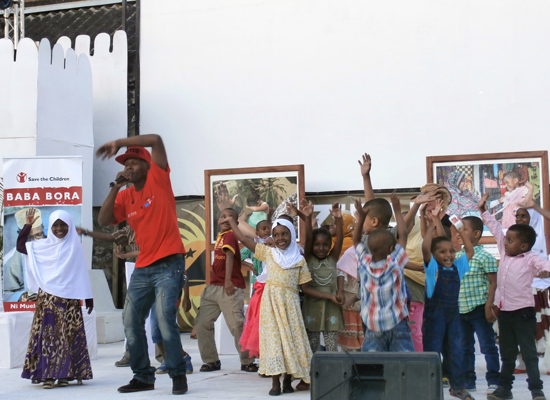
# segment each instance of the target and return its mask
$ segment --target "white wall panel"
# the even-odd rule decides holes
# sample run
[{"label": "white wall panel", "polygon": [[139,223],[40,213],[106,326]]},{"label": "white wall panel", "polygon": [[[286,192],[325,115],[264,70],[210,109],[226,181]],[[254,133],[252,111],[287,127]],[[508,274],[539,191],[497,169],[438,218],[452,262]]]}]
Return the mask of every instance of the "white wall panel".
[{"label": "white wall panel", "polygon": [[[48,40],[44,39],[40,42],[39,53],[38,84],[37,144],[36,149],[36,156],[62,156],[77,155],[83,157],[83,181],[82,224],[87,227],[92,227],[92,208],[93,152],[94,148],[93,139],[92,73],[89,58],[86,54],[77,55],[74,50],[70,48],[65,51],[60,44],[56,44],[52,49]],[[91,240],[84,240],[84,246],[87,259],[91,261]]]},{"label": "white wall panel", "polygon": [[[111,38],[107,33],[101,33],[94,39],[94,54],[90,55],[90,37],[83,35],[77,37],[75,45],[75,53],[80,54],[85,54],[89,56],[93,79],[93,114],[94,144],[96,148],[109,141],[127,136],[127,80],[128,66],[127,39],[125,31],[116,31],[113,37],[112,50],[110,52]],[[112,159],[106,160],[94,159],[93,165],[94,171],[93,196],[93,206],[101,206],[109,190],[108,183],[115,178],[117,173],[122,167]]]},{"label": "white wall panel", "polygon": [[550,3],[540,0],[521,2],[506,0],[391,1],[339,0],[185,0],[142,0],[141,77],[141,131],[160,133],[166,141],[176,196],[203,194],[203,169],[305,163],[307,191],[360,189],[362,185],[356,161],[364,151],[372,153],[374,188],[415,187],[425,183],[425,156],[548,149],[550,142],[547,132],[550,125]]},{"label": "white wall panel", "polygon": [[14,55],[13,43],[7,39],[0,39],[0,76],[2,80],[0,91],[0,100],[2,104],[0,108],[0,175],[2,170],[2,158],[18,153],[22,155],[34,155],[34,145],[36,133],[37,83],[38,51],[34,42],[29,39],[20,40],[16,61]]}]

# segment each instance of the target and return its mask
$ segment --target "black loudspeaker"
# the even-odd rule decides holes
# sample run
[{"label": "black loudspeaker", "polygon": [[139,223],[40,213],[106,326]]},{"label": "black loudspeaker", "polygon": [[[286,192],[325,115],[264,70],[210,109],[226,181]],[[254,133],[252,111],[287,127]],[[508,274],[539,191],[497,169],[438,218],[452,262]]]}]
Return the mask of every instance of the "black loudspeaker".
[{"label": "black loudspeaker", "polygon": [[380,400],[443,400],[443,395],[441,364],[439,353],[428,352],[422,353],[409,352],[389,353],[365,352],[318,352],[313,355],[311,370],[311,400],[353,400],[357,399]]}]

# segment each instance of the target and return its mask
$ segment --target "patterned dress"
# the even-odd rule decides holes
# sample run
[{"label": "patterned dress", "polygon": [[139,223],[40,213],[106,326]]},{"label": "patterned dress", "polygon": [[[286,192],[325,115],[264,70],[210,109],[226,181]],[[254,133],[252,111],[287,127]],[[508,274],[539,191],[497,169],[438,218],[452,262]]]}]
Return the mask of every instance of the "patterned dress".
[{"label": "patterned dress", "polygon": [[80,300],[66,299],[49,294],[39,289],[26,357],[22,374],[23,378],[31,379],[35,384],[48,379],[89,380],[93,377],[89,355],[88,351]]},{"label": "patterned dress", "polygon": [[[338,344],[342,349],[342,351],[360,351],[364,338],[364,334],[362,325],[362,321],[360,313],[360,303],[358,300],[350,310],[343,309],[344,321],[344,328],[338,332]],[[358,280],[350,275],[346,273],[344,284],[344,294],[346,303],[355,297],[358,292],[359,284]]]},{"label": "patterned dress", "polygon": [[[304,299],[303,308],[303,313],[306,329],[310,332],[329,332],[338,331],[344,328],[342,309],[340,305],[334,303],[330,300],[317,298],[306,295]],[[336,268],[336,262],[330,256],[321,261],[313,255],[307,264],[310,273],[313,279],[309,286],[323,293],[337,295],[337,279],[338,271]]]},{"label": "patterned dress", "polygon": [[259,373],[267,375],[278,375],[284,373],[290,374],[296,379],[303,379],[306,383],[310,383],[310,365],[312,354],[303,322],[298,293],[298,285],[310,282],[311,278],[304,258],[294,268],[282,269],[274,260],[270,248],[262,244],[256,244],[255,257],[262,261],[266,261],[269,273],[262,297],[260,312],[260,348],[261,360]]}]

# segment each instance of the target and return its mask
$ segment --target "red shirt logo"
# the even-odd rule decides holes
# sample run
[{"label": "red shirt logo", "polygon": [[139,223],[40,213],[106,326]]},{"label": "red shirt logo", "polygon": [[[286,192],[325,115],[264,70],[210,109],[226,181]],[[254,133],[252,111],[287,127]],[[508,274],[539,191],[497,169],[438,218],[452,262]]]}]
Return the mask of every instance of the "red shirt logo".
[{"label": "red shirt logo", "polygon": [[22,183],[26,182],[27,174],[23,172],[21,172],[16,176],[17,182]]}]

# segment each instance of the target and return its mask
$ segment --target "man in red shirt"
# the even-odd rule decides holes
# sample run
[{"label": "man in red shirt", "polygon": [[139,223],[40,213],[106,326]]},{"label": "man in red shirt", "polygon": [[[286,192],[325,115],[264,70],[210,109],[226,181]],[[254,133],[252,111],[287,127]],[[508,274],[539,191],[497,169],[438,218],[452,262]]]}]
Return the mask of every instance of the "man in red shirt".
[{"label": "man in red shirt", "polygon": [[[144,322],[154,302],[165,349],[165,359],[166,367],[173,381],[173,394],[187,393],[186,364],[183,356],[179,330],[176,323],[176,303],[185,284],[185,251],[178,228],[175,203],[169,175],[170,170],[164,145],[160,135],[145,135],[125,138],[106,143],[98,149],[96,155],[109,158],[115,155],[121,147],[127,147],[127,152],[116,157],[116,161],[124,165],[124,170],[118,173],[117,182],[111,189],[100,210],[98,220],[100,226],[115,225],[125,221],[134,229],[136,243],[140,251],[128,288],[123,314],[123,319],[130,355],[130,364],[135,376],[128,385],[120,387],[118,391],[124,393],[154,389],[155,368],[150,365]],[[134,185],[119,192],[122,187],[129,183]],[[152,147],[151,155],[144,147]]]}]

